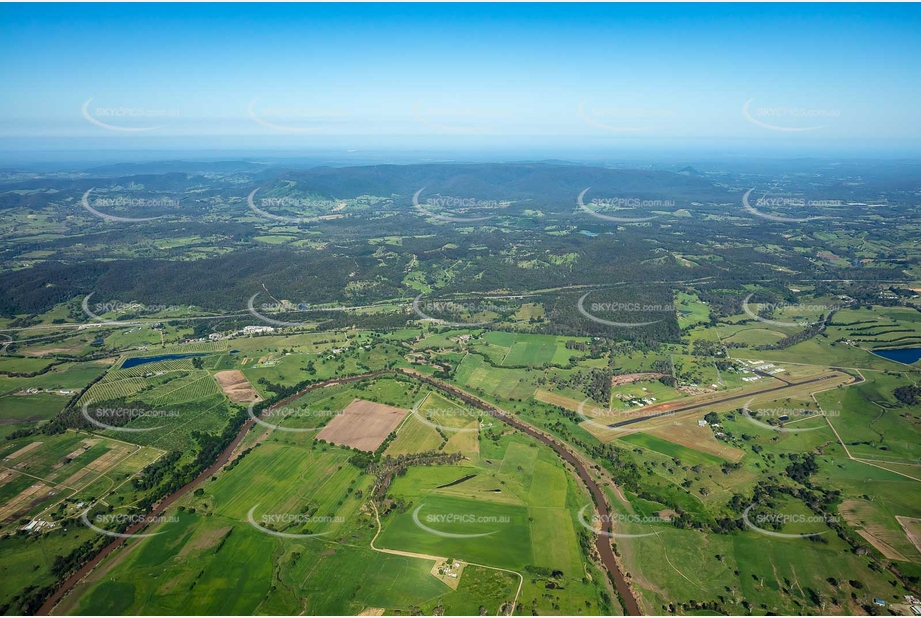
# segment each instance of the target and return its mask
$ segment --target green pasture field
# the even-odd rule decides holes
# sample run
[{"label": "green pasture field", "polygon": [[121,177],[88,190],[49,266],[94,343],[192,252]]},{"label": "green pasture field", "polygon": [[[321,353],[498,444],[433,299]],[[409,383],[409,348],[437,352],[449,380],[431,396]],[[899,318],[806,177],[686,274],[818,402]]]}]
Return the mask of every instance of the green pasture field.
[{"label": "green pasture field", "polygon": [[720,335],[723,342],[727,344],[734,343],[743,344],[748,347],[754,348],[755,347],[775,344],[787,336],[775,328],[764,324],[759,323],[760,327],[732,327],[724,330],[733,332],[724,332],[722,327],[720,327]]},{"label": "green pasture field", "polygon": [[527,399],[531,397],[536,389],[534,382],[534,374],[525,369],[512,368],[508,369],[492,367],[477,354],[468,354],[458,368],[454,381],[476,393],[488,394],[501,399]]},{"label": "green pasture field", "polygon": [[[425,526],[446,534],[485,535],[474,538],[448,538],[420,529],[415,523],[411,513],[405,513],[385,524],[385,529],[376,542],[380,547],[438,555],[505,568],[520,569],[533,562],[532,543],[526,508],[481,500],[477,501],[445,496],[428,495],[414,503],[413,513],[421,505],[418,516]],[[447,517],[496,520],[482,523],[476,521],[469,523],[435,523],[428,518]]]},{"label": "green pasture field", "polygon": [[709,307],[698,298],[696,294],[689,294],[685,292],[678,292],[675,296],[675,306],[678,313],[678,323],[680,328],[685,328],[700,323],[709,322]]},{"label": "green pasture field", "polygon": [[[581,570],[581,558],[575,538],[574,518],[570,509],[576,500],[570,501],[567,497],[576,495],[577,490],[569,484],[568,475],[554,454],[520,437],[510,435],[501,439],[502,453],[489,448],[475,465],[464,465],[412,468],[405,475],[394,480],[388,494],[412,503],[414,508],[386,521],[378,542],[382,547],[449,556],[464,560],[519,570],[530,564],[561,570],[568,575]],[[411,512],[423,504],[418,516],[423,525],[448,534],[486,534],[475,538],[446,538],[419,528]],[[554,529],[554,544],[541,544],[539,540]],[[458,521],[443,520],[452,514]],[[456,481],[471,476],[468,480],[452,485]]]},{"label": "green pasture field", "polygon": [[[774,539],[749,530],[729,535],[705,535],[689,530],[667,529],[654,536],[618,540],[617,547],[634,566],[635,577],[655,578],[657,590],[643,589],[643,597],[652,612],[667,613],[668,604],[722,597],[723,613],[744,614],[743,600],[751,605],[753,611],[780,614],[832,612],[842,614],[859,613],[859,609],[849,596],[853,589],[859,601],[868,602],[875,596],[894,602],[896,595],[905,593],[900,586],[892,586],[886,574],[873,571],[867,567],[867,560],[855,555],[832,533],[821,535],[829,540],[827,545],[803,539]],[[847,582],[852,580],[861,581],[862,589],[852,588]],[[844,584],[840,587],[832,584],[828,578]]]},{"label": "green pasture field", "polygon": [[734,349],[730,351],[731,356],[736,358],[757,359],[773,362],[790,362],[810,364],[815,364],[819,361],[826,366],[855,367],[860,369],[895,370],[904,369],[904,365],[887,360],[859,347],[846,345],[842,343],[835,344],[831,337],[827,338],[818,337],[802,342],[781,350],[760,350]]},{"label": "green pasture field", "polygon": [[41,375],[31,378],[19,378],[4,376],[0,376],[0,395],[12,394],[30,387],[40,389],[52,389],[57,390],[64,389],[78,391],[105,371],[108,366],[100,362],[75,362],[62,364]]},{"label": "green pasture field", "polygon": [[386,450],[385,454],[394,457],[407,454],[424,452],[439,449],[444,441],[434,428],[424,424],[413,416],[409,415],[397,431],[397,437]]},{"label": "green pasture field", "polygon": [[25,395],[21,396],[13,395],[0,396],[0,421],[14,421],[33,422],[50,419],[62,410],[70,399],[70,397],[57,394],[39,393],[41,394]]},{"label": "green pasture field", "polygon": [[723,460],[710,454],[688,448],[648,434],[639,432],[620,437],[618,441],[637,446],[679,459],[686,464],[708,466],[722,464]]},{"label": "green pasture field", "polygon": [[816,398],[826,412],[833,414],[830,420],[853,456],[898,463],[917,463],[921,457],[921,428],[918,423],[918,410],[900,405],[892,394],[896,387],[912,383],[902,376],[876,372],[866,372],[864,383],[819,393]]},{"label": "green pasture field", "polygon": [[53,363],[52,359],[5,356],[0,356],[0,373],[35,373],[43,370]]}]

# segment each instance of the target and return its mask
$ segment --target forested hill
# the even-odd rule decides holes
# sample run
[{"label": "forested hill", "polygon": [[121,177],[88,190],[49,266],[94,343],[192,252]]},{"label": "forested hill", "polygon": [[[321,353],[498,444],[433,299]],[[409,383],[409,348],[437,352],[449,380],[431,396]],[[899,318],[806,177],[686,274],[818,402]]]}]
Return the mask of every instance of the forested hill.
[{"label": "forested hill", "polygon": [[621,170],[577,165],[556,165],[541,163],[515,163],[511,164],[441,164],[385,165],[341,168],[319,168],[288,173],[282,177],[322,194],[348,198],[360,195],[386,195],[411,196],[423,187],[428,192],[482,199],[505,200],[550,198],[563,201],[569,208],[581,190],[591,187],[593,196],[673,200],[691,197],[703,201],[725,195],[725,191],[716,187],[708,179],[660,171]]}]

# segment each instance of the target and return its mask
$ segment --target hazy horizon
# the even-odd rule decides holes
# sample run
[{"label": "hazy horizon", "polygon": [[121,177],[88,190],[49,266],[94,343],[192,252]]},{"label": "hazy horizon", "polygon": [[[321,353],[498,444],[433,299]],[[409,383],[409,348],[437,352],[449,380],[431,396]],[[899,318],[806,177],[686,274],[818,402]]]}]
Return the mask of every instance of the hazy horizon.
[{"label": "hazy horizon", "polygon": [[3,55],[11,59],[0,70],[8,95],[0,105],[0,161],[53,161],[69,151],[84,161],[130,151],[140,161],[155,153],[237,153],[370,152],[392,156],[573,159],[661,155],[918,157],[921,132],[913,112],[921,71],[913,58],[921,57],[921,12],[916,5],[452,5],[233,5],[6,5],[0,8]]}]

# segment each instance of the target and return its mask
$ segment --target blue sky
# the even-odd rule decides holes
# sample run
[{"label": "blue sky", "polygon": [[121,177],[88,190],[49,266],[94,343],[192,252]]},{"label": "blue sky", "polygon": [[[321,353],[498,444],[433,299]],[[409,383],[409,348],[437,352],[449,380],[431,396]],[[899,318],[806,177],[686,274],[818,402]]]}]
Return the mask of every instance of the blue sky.
[{"label": "blue sky", "polygon": [[0,149],[295,149],[528,148],[713,149],[729,152],[918,153],[921,131],[916,109],[921,81],[921,9],[917,5],[841,4],[802,5],[572,4],[559,5],[281,4],[129,5],[113,4],[0,4],[0,74],[6,95],[0,99]]}]

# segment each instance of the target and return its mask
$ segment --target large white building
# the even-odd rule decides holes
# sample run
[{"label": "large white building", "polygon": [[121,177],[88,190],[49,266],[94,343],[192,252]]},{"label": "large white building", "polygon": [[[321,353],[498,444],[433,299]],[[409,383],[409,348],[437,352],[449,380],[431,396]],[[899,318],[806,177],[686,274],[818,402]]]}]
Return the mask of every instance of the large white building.
[{"label": "large white building", "polygon": [[275,328],[268,326],[245,326],[242,333],[246,334],[269,333],[274,332]]}]

